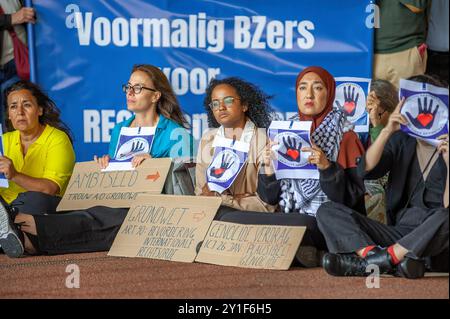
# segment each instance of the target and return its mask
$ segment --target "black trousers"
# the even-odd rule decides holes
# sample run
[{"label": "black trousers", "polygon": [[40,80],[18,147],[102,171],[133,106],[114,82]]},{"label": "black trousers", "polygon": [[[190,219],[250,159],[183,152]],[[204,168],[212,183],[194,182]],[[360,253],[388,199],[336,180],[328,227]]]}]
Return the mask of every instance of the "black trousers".
[{"label": "black trousers", "polygon": [[27,192],[19,195],[17,199],[10,204],[18,209],[20,213],[33,214],[37,230],[37,238],[30,238],[40,254],[47,254],[51,255],[58,254],[106,251],[110,249],[115,237],[121,226],[128,212],[129,208],[113,208],[102,206],[97,206],[84,210],[64,212],[56,212],[56,208],[61,198],[37,192]]},{"label": "black trousers", "polygon": [[62,197],[54,196],[46,194],[39,192],[31,191],[27,191],[29,192],[20,193],[16,199],[10,205],[17,208],[19,212],[28,214],[33,215],[37,215],[52,214],[56,213],[56,209]]},{"label": "black trousers", "polygon": [[341,204],[330,202],[326,202],[320,207],[317,213],[318,226],[325,238],[330,252],[337,253],[349,253],[354,252],[370,245],[377,245],[385,247],[398,243],[409,251],[407,256],[416,259],[437,256],[446,252],[448,260],[449,237],[448,208],[426,209],[416,207],[404,209],[397,214],[395,225],[385,225],[364,216]]},{"label": "black trousers", "polygon": [[290,214],[280,213],[242,212],[227,207],[221,206],[221,207],[216,215],[215,219],[220,221],[244,224],[265,225],[297,226],[305,226],[307,227],[300,246],[313,246],[320,250],[327,250],[327,247],[325,239],[319,229],[315,217],[303,214],[293,213]]},{"label": "black trousers", "polygon": [[[56,212],[57,202],[54,202],[44,194],[25,194],[19,211],[34,215],[37,231],[39,253],[52,255],[57,254],[105,251],[109,250],[128,212],[128,208],[113,208],[102,206],[97,206],[84,210],[64,212]],[[301,246],[313,246],[320,250],[327,250],[325,239],[320,232],[315,217],[299,214],[249,212],[240,212],[222,205],[215,219],[223,221],[246,224],[300,226],[307,226]]]},{"label": "black trousers", "polygon": [[427,69],[426,73],[431,75],[438,76],[441,80],[445,81],[448,86],[449,80],[449,52],[443,52],[433,51],[428,48]]}]

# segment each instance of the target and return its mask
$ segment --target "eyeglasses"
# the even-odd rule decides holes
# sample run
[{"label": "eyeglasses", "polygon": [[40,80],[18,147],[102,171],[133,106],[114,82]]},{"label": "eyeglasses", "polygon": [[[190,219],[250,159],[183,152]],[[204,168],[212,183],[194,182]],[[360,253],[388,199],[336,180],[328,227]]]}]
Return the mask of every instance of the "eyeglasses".
[{"label": "eyeglasses", "polygon": [[121,86],[124,93],[128,93],[131,88],[135,94],[137,94],[141,93],[142,89],[145,89],[153,92],[157,92],[157,90],[140,85],[142,84],[137,84],[133,86],[132,86],[129,84],[125,84]]},{"label": "eyeglasses", "polygon": [[218,109],[220,107],[221,101],[223,101],[223,105],[224,103],[225,107],[230,108],[234,103],[235,99],[239,100],[239,98],[230,96],[227,96],[220,100],[218,99],[212,100],[210,104],[209,102],[209,107],[214,111]]}]

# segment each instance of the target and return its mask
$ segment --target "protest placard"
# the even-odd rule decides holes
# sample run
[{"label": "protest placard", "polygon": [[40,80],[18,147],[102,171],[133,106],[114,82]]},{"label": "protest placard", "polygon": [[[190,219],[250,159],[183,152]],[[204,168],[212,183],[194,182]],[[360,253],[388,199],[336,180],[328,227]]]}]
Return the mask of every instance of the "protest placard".
[{"label": "protest placard", "polygon": [[109,256],[136,257],[157,259],[186,262],[193,262],[197,254],[197,247],[204,238],[221,202],[221,197],[160,195],[139,195],[130,209],[124,222],[120,229],[108,254]]},{"label": "protest placard", "polygon": [[124,171],[101,171],[99,165],[93,161],[76,163],[74,169],[73,173],[63,197],[57,208],[57,211],[78,210],[100,205],[115,208],[127,208],[131,206],[139,194],[160,194],[164,185],[166,178],[172,163],[170,158],[160,158],[158,159],[147,159],[140,165],[136,169]]},{"label": "protest placard", "polygon": [[210,227],[195,262],[199,262],[238,267],[281,270],[288,270],[303,237],[306,227],[292,226],[264,225],[248,225],[217,221],[213,221]]}]

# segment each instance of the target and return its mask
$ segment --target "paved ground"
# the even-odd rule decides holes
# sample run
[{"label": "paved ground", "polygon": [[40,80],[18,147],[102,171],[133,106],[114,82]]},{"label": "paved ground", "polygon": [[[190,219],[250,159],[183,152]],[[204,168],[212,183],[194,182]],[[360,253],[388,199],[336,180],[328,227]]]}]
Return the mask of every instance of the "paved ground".
[{"label": "paved ground", "polygon": [[[339,278],[328,276],[321,268],[313,269],[293,268],[288,271],[275,271],[235,268],[196,263],[192,264],[145,259],[108,257],[106,253],[99,253],[30,257],[15,259],[10,259],[4,255],[0,255],[0,298],[178,298],[182,299],[201,298],[275,298],[368,298],[372,299],[379,298],[449,298],[449,277],[429,277],[418,280],[409,280],[398,278],[380,278],[380,289],[367,289],[364,278]],[[80,289],[70,289],[66,288],[66,280],[69,275],[66,267],[71,264],[78,265],[80,272]]]}]

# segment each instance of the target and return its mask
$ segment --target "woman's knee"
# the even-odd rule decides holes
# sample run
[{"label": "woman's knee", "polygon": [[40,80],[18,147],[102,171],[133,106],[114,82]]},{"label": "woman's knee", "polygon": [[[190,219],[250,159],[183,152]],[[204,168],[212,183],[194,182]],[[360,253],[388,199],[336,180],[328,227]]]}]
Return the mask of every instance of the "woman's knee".
[{"label": "woman's knee", "polygon": [[340,216],[352,214],[352,210],[344,205],[336,202],[329,201],[322,204],[321,205],[318,210],[316,214],[316,218],[318,222],[318,223],[330,220],[330,219],[334,219]]}]

